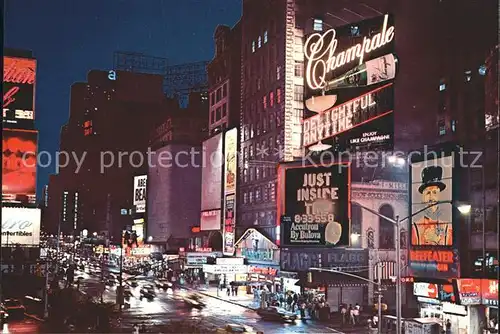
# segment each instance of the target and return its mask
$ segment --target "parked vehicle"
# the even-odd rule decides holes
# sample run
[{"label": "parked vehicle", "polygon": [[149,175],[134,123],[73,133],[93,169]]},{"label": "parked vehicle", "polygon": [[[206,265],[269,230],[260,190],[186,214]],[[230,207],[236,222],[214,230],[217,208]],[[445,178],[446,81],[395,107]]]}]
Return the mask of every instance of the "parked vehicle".
[{"label": "parked vehicle", "polygon": [[24,314],[26,310],[25,306],[17,299],[7,299],[2,303],[3,307],[8,314],[10,319],[20,319],[24,318]]}]

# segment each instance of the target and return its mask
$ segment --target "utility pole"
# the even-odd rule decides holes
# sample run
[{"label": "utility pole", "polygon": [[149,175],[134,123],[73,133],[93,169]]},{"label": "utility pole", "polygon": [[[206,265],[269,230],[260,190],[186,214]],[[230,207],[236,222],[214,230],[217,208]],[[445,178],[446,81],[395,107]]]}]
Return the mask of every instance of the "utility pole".
[{"label": "utility pole", "polygon": [[48,254],[45,263],[45,274],[44,299],[44,318],[47,319],[48,317],[48,294],[49,274],[49,263]]},{"label": "utility pole", "polygon": [[396,333],[402,333],[401,326],[402,326],[401,309],[402,309],[401,304],[402,297],[401,280],[401,255],[400,232],[400,228],[401,230],[399,216],[398,214],[395,218],[396,235],[395,239],[396,245],[395,244],[396,250],[396,270],[397,274],[396,291],[396,314],[397,318],[396,327]]},{"label": "utility pole", "polygon": [[377,289],[378,293],[378,325],[378,333],[381,334],[382,332],[382,294],[381,283],[382,269],[382,265],[380,261],[379,261],[377,265],[377,279],[378,285]]}]

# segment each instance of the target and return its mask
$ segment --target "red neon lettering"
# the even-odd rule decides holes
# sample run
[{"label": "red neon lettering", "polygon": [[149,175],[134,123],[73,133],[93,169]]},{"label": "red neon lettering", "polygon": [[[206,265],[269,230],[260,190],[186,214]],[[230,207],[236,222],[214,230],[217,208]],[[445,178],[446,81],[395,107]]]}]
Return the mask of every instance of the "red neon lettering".
[{"label": "red neon lettering", "polygon": [[3,105],[4,109],[6,107],[15,101],[15,95],[20,89],[20,88],[16,86],[11,88],[3,95]]},{"label": "red neon lettering", "polygon": [[6,82],[16,83],[23,84],[34,84],[35,80],[35,70],[29,66],[17,66],[19,61],[13,61],[8,67],[4,69],[3,81]]},{"label": "red neon lettering", "polygon": [[420,250],[422,251],[410,251],[410,259],[414,261],[425,262],[449,263],[453,263],[453,252],[449,251],[426,251]]}]

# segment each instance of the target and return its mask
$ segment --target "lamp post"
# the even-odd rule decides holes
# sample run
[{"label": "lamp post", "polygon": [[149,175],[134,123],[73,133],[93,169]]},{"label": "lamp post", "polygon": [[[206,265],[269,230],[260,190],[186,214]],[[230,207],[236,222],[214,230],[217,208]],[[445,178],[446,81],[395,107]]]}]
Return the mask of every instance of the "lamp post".
[{"label": "lamp post", "polygon": [[[400,261],[401,259],[400,236],[400,224],[405,221],[410,219],[416,215],[430,208],[440,204],[449,204],[454,205],[453,201],[438,201],[412,213],[406,217],[400,219],[397,215],[395,219],[393,219],[382,214],[372,209],[359,204],[360,203],[352,203],[358,206],[367,211],[395,225],[396,229],[396,234],[395,238],[396,246],[396,272],[397,276],[396,289],[396,317],[397,315],[396,332],[397,334],[401,334],[401,265]],[[468,214],[472,206],[463,204],[461,205],[456,205],[461,214]]]}]

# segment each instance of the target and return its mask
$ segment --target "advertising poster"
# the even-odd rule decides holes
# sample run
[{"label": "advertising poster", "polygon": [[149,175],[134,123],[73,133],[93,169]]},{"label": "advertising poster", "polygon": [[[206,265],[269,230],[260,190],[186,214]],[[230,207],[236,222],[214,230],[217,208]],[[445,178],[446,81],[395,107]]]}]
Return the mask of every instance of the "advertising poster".
[{"label": "advertising poster", "polygon": [[202,178],[202,186],[201,211],[217,209],[221,209],[221,188],[222,166],[222,134],[219,134],[203,142],[203,155]]},{"label": "advertising poster", "polygon": [[359,268],[367,268],[369,264],[368,249],[325,248],[282,248],[280,252],[281,254],[281,263],[280,261],[281,270],[293,272],[308,271],[310,267],[321,268],[328,268],[348,272],[359,272]]},{"label": "advertising poster", "polygon": [[1,245],[3,247],[14,247],[18,245],[26,247],[38,247],[40,243],[41,210],[32,208],[14,208],[2,207],[2,214]]},{"label": "advertising poster", "polygon": [[37,146],[38,132],[29,130],[19,130],[3,129],[2,146],[2,202],[10,202],[15,203],[26,202],[34,203],[36,194],[36,174],[37,156],[36,158]]},{"label": "advertising poster", "polygon": [[492,279],[482,279],[481,285],[482,295],[482,304],[485,305],[494,306],[498,307],[498,280]]},{"label": "advertising poster", "polygon": [[144,244],[144,234],[145,228],[144,223],[144,219],[140,218],[142,219],[138,219],[134,220],[134,224],[132,226],[132,230],[135,235],[136,241],[136,246],[141,248]]},{"label": "advertising poster", "polygon": [[460,303],[462,305],[477,305],[481,304],[481,279],[457,279],[457,284],[459,293]]},{"label": "advertising poster", "polygon": [[15,128],[34,129],[35,110],[34,107],[34,97],[36,77],[36,60],[27,58],[4,57],[3,92],[3,126],[7,128]]},{"label": "advertising poster", "polygon": [[235,239],[236,195],[237,151],[237,134],[238,136],[237,128],[233,128],[225,133],[224,148],[224,211],[223,248],[223,254],[230,256],[234,255],[235,249]]},{"label": "advertising poster", "polygon": [[200,227],[202,231],[214,230],[220,231],[221,229],[221,211],[220,209],[218,210],[213,210],[205,211],[201,212],[200,225]]},{"label": "advertising poster", "polygon": [[133,204],[136,208],[136,213],[143,213],[146,211],[147,191],[147,175],[142,175],[140,176],[135,176],[134,179],[134,199]]},{"label": "advertising poster", "polygon": [[339,152],[361,150],[392,149],[393,145],[394,122],[392,114],[394,110],[394,80],[397,73],[398,61],[394,51],[395,30],[393,17],[389,14],[382,16],[320,32],[315,32],[307,36],[304,46],[305,72],[305,107],[303,126],[303,146],[308,147],[321,141],[332,146],[331,150]]},{"label": "advertising poster", "polygon": [[284,211],[281,222],[282,238],[282,246],[319,246],[323,247],[342,246],[348,246],[350,242],[350,179],[349,166],[345,164],[334,164],[330,166],[285,167],[284,174],[284,190],[285,194]]},{"label": "advertising poster", "polygon": [[[453,222],[453,208],[451,202],[453,198],[453,172],[454,162],[452,155],[411,163],[411,212],[415,215],[411,218],[410,231],[410,251],[409,264],[414,276],[449,278],[459,277],[459,261]],[[443,201],[449,201],[450,203],[431,205]],[[417,211],[428,208],[419,213]]]}]

